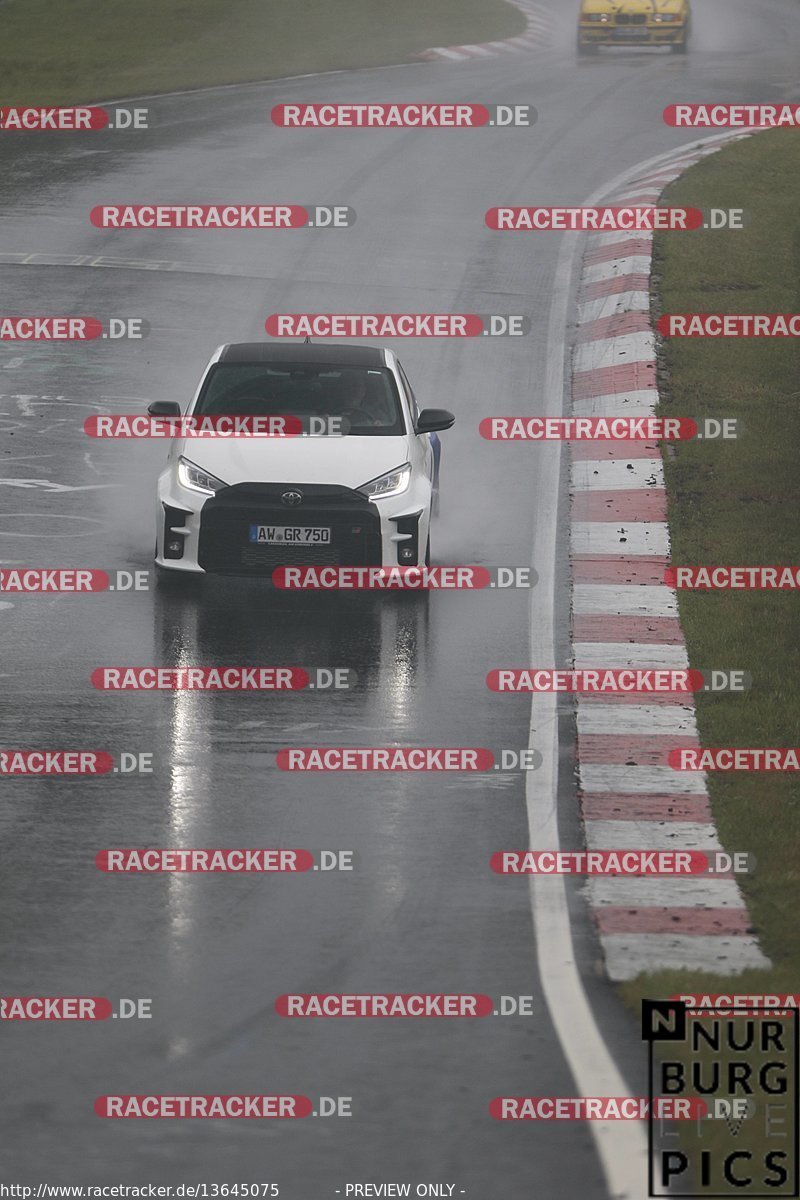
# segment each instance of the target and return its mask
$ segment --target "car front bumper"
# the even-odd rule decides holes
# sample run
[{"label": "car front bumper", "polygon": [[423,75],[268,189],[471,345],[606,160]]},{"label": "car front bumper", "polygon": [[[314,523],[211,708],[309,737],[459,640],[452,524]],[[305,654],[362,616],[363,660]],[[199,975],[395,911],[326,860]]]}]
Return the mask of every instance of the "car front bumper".
[{"label": "car front bumper", "polygon": [[[431,510],[431,481],[413,477],[406,492],[371,502],[351,489],[331,485],[246,483],[226,488],[212,497],[183,487],[170,467],[159,478],[156,518],[157,532],[156,565],[164,569],[193,574],[211,573],[270,577],[276,567],[294,565],[390,566],[424,565]],[[331,529],[330,544],[276,546],[255,544],[249,539],[252,525],[322,527]],[[303,493],[302,505],[287,508],[280,497],[290,489]]]},{"label": "car front bumper", "polygon": [[640,25],[627,24],[621,25],[581,22],[578,31],[579,40],[584,45],[611,46],[663,46],[684,42],[687,32],[686,22],[667,23],[663,22]]}]

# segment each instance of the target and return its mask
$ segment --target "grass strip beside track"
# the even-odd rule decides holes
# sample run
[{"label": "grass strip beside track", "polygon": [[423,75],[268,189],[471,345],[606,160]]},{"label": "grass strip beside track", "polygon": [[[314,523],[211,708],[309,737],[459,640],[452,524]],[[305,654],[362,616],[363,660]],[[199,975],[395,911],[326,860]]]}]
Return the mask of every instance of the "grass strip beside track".
[{"label": "grass strip beside track", "polygon": [[503,0],[313,0],[177,0],[102,0],[8,0],[0,6],[0,74],[3,105],[65,104],[318,72],[403,62],[427,47],[480,42],[515,36],[525,31],[524,15]]},{"label": "grass strip beside track", "polygon": [[[660,360],[661,416],[736,418],[743,428],[740,440],[725,442],[696,441],[678,444],[665,458],[673,565],[800,565],[800,345],[790,338],[729,339],[687,338],[664,340]],[[778,129],[738,142],[691,169],[665,192],[663,204],[745,209],[745,230],[657,234],[654,252],[654,321],[663,313],[783,313],[800,311],[800,216],[795,185],[800,173],[800,135]],[[753,690],[743,696],[699,694],[696,713],[703,747],[795,747],[800,745],[800,596],[795,592],[681,592],[678,607],[693,668],[743,669],[753,675]],[[672,971],[641,978],[622,989],[630,1002],[682,992],[733,991],[739,994],[800,991],[800,781],[798,774],[712,773],[708,777],[715,822],[725,849],[754,853],[758,869],[742,883],[753,924],[774,970],[746,972],[724,987],[717,976]],[[732,952],[731,973],[738,968]]]}]

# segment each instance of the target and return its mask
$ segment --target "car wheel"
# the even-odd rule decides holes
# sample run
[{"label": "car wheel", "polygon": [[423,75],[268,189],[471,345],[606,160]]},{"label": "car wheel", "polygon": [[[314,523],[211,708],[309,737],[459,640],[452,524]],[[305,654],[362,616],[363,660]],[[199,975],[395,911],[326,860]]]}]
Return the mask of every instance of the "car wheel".
[{"label": "car wheel", "polygon": [[678,54],[683,55],[688,54],[690,29],[689,31],[688,27],[681,42],[673,42],[671,45],[671,50],[673,54]]},{"label": "car wheel", "polygon": [[154,573],[156,584],[160,586],[169,586],[175,582],[175,578],[177,573],[154,562]]},{"label": "car wheel", "polygon": [[201,576],[192,572],[172,570],[156,564],[155,569],[155,580],[157,588],[174,592],[193,593],[199,586]]},{"label": "car wheel", "polygon": [[579,37],[576,44],[576,48],[578,56],[589,56],[596,55],[599,50],[599,46],[594,43],[583,43]]},{"label": "car wheel", "polygon": [[[181,588],[188,589],[196,586],[200,577],[194,573],[170,569],[154,561],[154,575],[157,586],[175,589]],[[156,546],[154,554],[158,551]]]}]

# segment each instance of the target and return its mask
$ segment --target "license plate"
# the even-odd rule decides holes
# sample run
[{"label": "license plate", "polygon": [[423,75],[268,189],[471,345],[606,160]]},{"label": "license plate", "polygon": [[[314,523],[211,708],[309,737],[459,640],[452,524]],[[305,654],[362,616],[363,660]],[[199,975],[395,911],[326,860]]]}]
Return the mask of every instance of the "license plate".
[{"label": "license plate", "polygon": [[255,524],[250,526],[249,541],[254,544],[267,545],[308,545],[331,544],[331,527],[277,527]]},{"label": "license plate", "polygon": [[647,27],[620,27],[615,30],[616,36],[623,39],[628,38],[636,39],[637,38],[645,38],[649,37],[649,31]]}]

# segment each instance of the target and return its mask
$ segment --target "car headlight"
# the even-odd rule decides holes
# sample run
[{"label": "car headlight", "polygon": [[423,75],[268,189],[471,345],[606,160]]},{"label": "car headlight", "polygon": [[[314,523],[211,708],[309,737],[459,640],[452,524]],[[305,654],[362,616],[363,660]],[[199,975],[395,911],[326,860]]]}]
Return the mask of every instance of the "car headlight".
[{"label": "car headlight", "polygon": [[654,15],[654,21],[659,23],[664,22],[676,22],[681,20],[680,14],[662,13],[658,13]]},{"label": "car headlight", "polygon": [[184,457],[180,457],[178,463],[178,479],[182,486],[190,490],[212,495],[228,485],[222,481]]},{"label": "car headlight", "polygon": [[595,23],[602,22],[608,23],[611,19],[611,14],[605,13],[591,13],[582,15],[582,20]]},{"label": "car headlight", "polygon": [[411,466],[408,462],[401,466],[363,485],[357,489],[361,494],[372,500],[390,496],[398,495],[406,491],[409,485],[411,474]]}]

